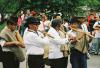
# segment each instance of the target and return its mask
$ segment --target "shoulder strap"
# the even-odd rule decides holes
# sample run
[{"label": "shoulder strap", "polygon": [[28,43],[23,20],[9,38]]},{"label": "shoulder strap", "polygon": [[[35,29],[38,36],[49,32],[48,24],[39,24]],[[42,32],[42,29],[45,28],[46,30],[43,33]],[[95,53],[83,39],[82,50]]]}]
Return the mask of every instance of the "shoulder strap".
[{"label": "shoulder strap", "polygon": [[82,49],[82,53],[83,52],[85,47],[87,47],[87,43],[86,34],[84,37],[84,45]]}]

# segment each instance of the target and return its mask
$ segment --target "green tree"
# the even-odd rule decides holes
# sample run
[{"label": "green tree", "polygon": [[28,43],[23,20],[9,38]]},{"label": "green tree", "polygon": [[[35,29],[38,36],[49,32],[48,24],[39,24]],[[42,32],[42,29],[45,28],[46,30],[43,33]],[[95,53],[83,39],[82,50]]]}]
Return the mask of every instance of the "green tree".
[{"label": "green tree", "polygon": [[53,11],[58,12],[62,12],[65,16],[68,15],[72,15],[77,14],[81,11],[83,11],[82,8],[78,8],[81,6],[86,6],[92,9],[96,10],[100,9],[99,5],[100,7],[100,0],[0,0],[0,13],[3,12],[4,13],[9,12],[13,12],[11,13],[17,14],[17,11],[18,13],[21,9],[32,8],[30,9],[35,9],[36,11],[40,11],[44,9],[48,9],[48,11],[55,12]]}]

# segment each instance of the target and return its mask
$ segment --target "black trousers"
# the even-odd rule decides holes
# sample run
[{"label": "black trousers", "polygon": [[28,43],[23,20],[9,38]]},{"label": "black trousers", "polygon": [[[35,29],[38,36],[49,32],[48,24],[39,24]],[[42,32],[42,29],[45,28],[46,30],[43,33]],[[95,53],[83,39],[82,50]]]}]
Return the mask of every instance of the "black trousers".
[{"label": "black trousers", "polygon": [[87,59],[86,54],[84,54],[75,49],[71,49],[70,61],[72,66],[72,68],[87,68]]},{"label": "black trousers", "polygon": [[45,67],[44,64],[45,66],[44,62],[43,55],[28,55],[28,64],[29,68],[44,68]]},{"label": "black trousers", "polygon": [[68,60],[67,56],[66,58],[64,57],[65,58],[54,59],[50,59],[50,64],[51,68],[67,68]]},{"label": "black trousers", "polygon": [[3,52],[3,68],[19,68],[19,64],[20,64],[18,60],[15,60],[15,56],[13,52]]}]

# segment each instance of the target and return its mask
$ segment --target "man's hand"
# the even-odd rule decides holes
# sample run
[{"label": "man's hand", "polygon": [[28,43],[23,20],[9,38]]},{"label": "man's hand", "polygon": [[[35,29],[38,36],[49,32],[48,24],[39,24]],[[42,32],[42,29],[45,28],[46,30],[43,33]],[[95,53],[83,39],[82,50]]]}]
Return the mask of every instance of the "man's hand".
[{"label": "man's hand", "polygon": [[76,43],[77,42],[77,38],[76,37],[72,37],[72,35],[69,39],[71,43]]},{"label": "man's hand", "polygon": [[14,44],[23,48],[25,48],[24,44],[19,43],[21,42],[15,41],[14,40]]}]

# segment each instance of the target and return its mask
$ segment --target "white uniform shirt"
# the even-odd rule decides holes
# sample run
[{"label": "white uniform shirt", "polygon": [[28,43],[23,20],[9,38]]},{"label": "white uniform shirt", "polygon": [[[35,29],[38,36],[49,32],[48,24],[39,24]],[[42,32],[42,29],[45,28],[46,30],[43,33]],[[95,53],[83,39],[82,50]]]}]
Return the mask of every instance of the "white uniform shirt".
[{"label": "white uniform shirt", "polygon": [[62,58],[63,56],[63,54],[60,49],[60,45],[62,45],[68,43],[68,39],[64,38],[62,39],[59,35],[59,34],[55,29],[51,27],[48,32],[48,34],[49,34],[54,38],[49,38],[49,40],[51,44],[49,47],[50,47],[49,54],[49,59],[53,59]]},{"label": "white uniform shirt", "polygon": [[42,33],[39,32],[35,33],[37,32],[30,30],[32,31],[27,31],[26,30],[27,34],[23,36],[25,37],[23,37],[26,48],[27,52],[25,53],[28,55],[43,55],[44,53],[44,47],[43,49],[44,45],[45,45],[49,43],[49,41],[45,38],[41,38],[43,37]]}]

